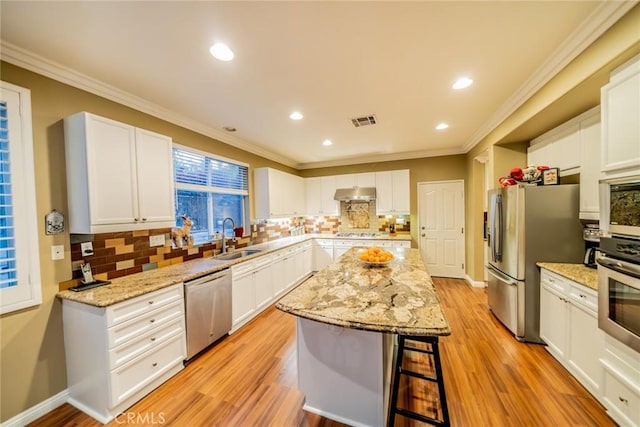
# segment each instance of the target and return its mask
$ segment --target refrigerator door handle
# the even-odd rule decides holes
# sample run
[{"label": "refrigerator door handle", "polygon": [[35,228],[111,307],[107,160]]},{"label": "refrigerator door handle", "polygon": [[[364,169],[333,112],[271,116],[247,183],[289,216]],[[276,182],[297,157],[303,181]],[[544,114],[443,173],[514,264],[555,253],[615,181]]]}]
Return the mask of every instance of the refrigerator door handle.
[{"label": "refrigerator door handle", "polygon": [[485,266],[487,267],[489,273],[503,282],[511,286],[516,286],[518,282],[518,281],[508,276],[497,270],[490,265]]},{"label": "refrigerator door handle", "polygon": [[502,261],[503,231],[503,202],[502,195],[496,195],[496,205],[495,210],[497,217],[497,228],[494,223],[494,255],[495,261]]}]

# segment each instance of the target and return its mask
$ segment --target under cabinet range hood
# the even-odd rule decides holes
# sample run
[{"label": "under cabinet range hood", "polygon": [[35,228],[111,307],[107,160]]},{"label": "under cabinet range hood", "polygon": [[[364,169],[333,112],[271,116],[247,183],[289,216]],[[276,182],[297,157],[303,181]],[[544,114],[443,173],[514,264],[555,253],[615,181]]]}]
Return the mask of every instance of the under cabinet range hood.
[{"label": "under cabinet range hood", "polygon": [[372,201],[376,199],[376,187],[354,187],[352,188],[347,188],[337,189],[334,196],[334,200],[339,201]]}]

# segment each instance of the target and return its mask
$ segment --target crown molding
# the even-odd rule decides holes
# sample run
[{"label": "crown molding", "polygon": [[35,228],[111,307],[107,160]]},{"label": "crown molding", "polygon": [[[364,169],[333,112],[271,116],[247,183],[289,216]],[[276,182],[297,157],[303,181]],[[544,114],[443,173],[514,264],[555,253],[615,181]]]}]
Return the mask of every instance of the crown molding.
[{"label": "crown molding", "polygon": [[463,152],[467,153],[485,138],[488,134],[502,123],[564,68],[598,38],[603,34],[628,12],[637,5],[639,1],[607,1],[599,3],[598,7],[582,22],[562,44],[557,47],[554,51],[534,72],[528,80],[524,82],[514,94],[506,100],[485,124],[478,129],[462,147]]},{"label": "crown molding", "polygon": [[237,148],[282,164],[295,168],[297,162],[254,145],[242,139],[173,111],[81,73],[70,68],[21,48],[3,40],[0,40],[0,59],[12,64],[44,76],[145,113],[179,126],[183,127]]},{"label": "crown molding", "polygon": [[333,160],[316,162],[299,163],[294,167],[299,170],[351,165],[356,164],[375,163],[423,158],[432,157],[465,154],[463,150],[459,148],[424,150],[393,153],[372,155],[373,156],[364,156],[350,157]]}]

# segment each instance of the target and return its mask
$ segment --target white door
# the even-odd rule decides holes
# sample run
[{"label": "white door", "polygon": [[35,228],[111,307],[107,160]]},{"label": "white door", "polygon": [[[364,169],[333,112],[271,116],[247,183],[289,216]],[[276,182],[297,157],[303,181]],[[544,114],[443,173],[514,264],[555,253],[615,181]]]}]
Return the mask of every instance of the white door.
[{"label": "white door", "polygon": [[464,180],[450,181],[418,183],[418,193],[419,247],[428,271],[432,276],[460,278],[464,278]]}]

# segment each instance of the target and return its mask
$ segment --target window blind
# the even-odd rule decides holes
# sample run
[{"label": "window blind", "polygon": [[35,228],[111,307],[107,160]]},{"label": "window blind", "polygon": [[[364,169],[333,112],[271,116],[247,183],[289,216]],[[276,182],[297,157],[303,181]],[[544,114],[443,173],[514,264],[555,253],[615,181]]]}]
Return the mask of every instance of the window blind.
[{"label": "window blind", "polygon": [[16,251],[15,244],[11,178],[10,159],[10,152],[8,124],[8,115],[6,102],[0,102],[0,288],[6,288],[18,285],[16,265]]},{"label": "window blind", "polygon": [[248,167],[230,162],[221,160],[198,153],[177,148],[173,148],[175,182],[178,183],[207,186],[218,189],[240,190],[248,193]]}]

